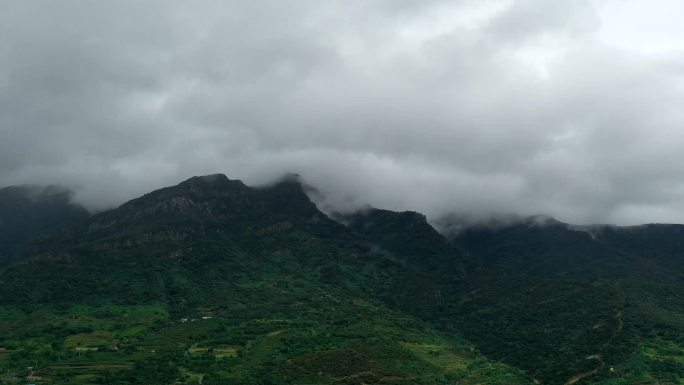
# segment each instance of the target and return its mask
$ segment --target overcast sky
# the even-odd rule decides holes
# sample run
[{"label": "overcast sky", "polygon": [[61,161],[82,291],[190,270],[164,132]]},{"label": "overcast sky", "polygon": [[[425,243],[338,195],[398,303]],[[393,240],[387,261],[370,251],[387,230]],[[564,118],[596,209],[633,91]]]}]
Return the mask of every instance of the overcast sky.
[{"label": "overcast sky", "polygon": [[367,203],[381,208],[418,210],[433,218],[449,211],[484,216],[492,213],[549,214],[573,223],[684,222],[684,3],[680,0],[298,0],[144,1],[0,0],[0,186],[26,183],[71,185],[77,192],[76,199],[93,209],[114,205],[153,189],[176,183],[193,175],[221,172],[250,184],[264,183],[285,172],[296,172],[321,190],[332,207],[348,209]]}]

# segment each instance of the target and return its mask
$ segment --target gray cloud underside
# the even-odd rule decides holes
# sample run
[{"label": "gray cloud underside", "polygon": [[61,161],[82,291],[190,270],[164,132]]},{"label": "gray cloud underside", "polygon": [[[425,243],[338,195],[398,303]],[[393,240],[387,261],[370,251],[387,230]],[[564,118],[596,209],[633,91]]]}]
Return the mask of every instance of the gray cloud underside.
[{"label": "gray cloud underside", "polygon": [[[109,206],[192,175],[222,172],[251,184],[263,183],[285,172],[297,172],[327,196],[326,207],[349,210],[367,203],[382,208],[419,210],[434,218],[448,211],[484,216],[493,213],[549,214],[576,223],[684,222],[684,122],[683,95],[684,56],[680,53],[646,55],[609,46],[594,36],[601,23],[594,1],[559,2],[544,0],[377,1],[263,0],[239,1],[29,1],[4,2],[0,20],[0,184],[57,183],[75,187],[77,199],[92,208]],[[541,66],[535,57],[546,58]]]}]

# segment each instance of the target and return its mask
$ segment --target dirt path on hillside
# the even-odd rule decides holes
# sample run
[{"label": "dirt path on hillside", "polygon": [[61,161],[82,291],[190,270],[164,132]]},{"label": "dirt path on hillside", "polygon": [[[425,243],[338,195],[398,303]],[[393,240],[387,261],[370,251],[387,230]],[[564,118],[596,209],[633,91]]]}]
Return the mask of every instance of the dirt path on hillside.
[{"label": "dirt path on hillside", "polygon": [[572,385],[584,379],[592,376],[598,373],[602,369],[604,368],[606,364],[602,357],[602,353],[617,337],[621,332],[623,328],[624,324],[622,317],[622,311],[620,310],[616,313],[615,317],[618,326],[615,333],[602,345],[600,350],[597,354],[590,356],[599,362],[599,366],[592,370],[578,374],[572,377],[563,384],[565,385]]}]

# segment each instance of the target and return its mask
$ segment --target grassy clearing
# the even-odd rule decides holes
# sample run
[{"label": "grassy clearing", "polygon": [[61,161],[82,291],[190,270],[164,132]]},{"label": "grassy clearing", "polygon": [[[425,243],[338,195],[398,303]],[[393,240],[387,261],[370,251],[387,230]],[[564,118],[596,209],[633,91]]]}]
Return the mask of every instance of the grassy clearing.
[{"label": "grassy clearing", "polygon": [[402,343],[402,346],[410,351],[420,358],[448,372],[456,372],[466,369],[468,365],[475,361],[477,357],[472,351],[451,346],[447,344],[433,343]]},{"label": "grassy clearing", "polygon": [[684,365],[684,348],[675,342],[662,339],[657,339],[657,340],[643,344],[642,349],[643,354],[650,359],[657,360],[670,360]]},{"label": "grassy clearing", "polygon": [[116,341],[113,336],[112,332],[104,330],[97,330],[90,333],[79,333],[67,336],[64,342],[64,347],[69,349],[72,348],[76,348],[111,345]]},{"label": "grassy clearing", "polygon": [[462,384],[481,384],[481,383],[506,385],[511,384],[531,384],[531,379],[521,371],[501,363],[492,362],[483,357],[472,345],[462,340],[447,340],[436,338],[430,341],[412,342],[404,342],[400,345],[422,360],[442,370],[448,378],[456,380]]}]

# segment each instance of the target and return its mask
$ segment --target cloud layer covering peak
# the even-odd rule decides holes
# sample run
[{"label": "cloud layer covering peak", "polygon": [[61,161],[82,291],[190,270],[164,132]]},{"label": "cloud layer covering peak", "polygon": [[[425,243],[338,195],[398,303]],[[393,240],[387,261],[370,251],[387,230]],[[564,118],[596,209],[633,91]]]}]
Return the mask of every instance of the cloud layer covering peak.
[{"label": "cloud layer covering peak", "polygon": [[[0,185],[31,183],[73,185],[77,199],[92,208],[102,208],[195,175],[222,172],[251,184],[264,183],[287,172],[297,172],[326,196],[329,207],[349,210],[367,204],[385,208],[418,210],[433,218],[450,211],[476,216],[495,213],[548,214],[573,223],[684,222],[684,43],[684,29],[667,15],[684,6],[675,1],[600,0],[554,1],[547,0],[299,1],[254,0],[250,1],[47,1],[7,2],[0,16]],[[630,32],[630,25],[659,27]]]}]

